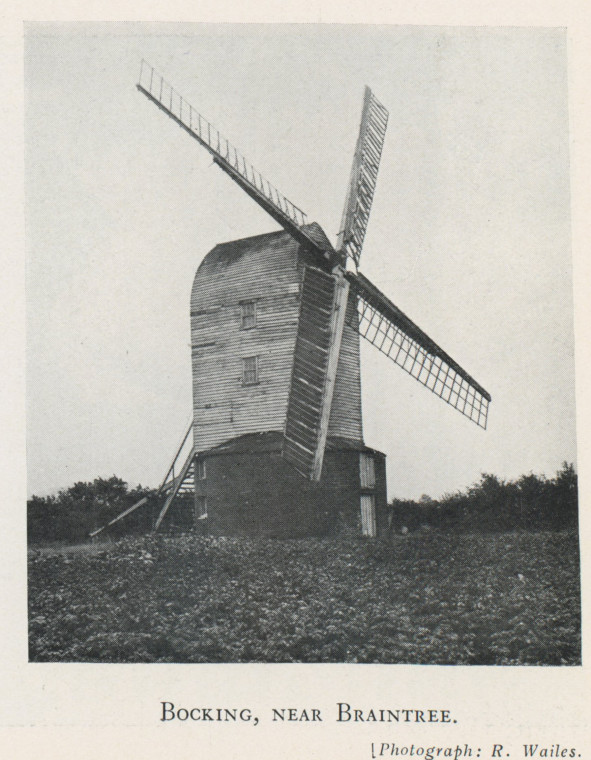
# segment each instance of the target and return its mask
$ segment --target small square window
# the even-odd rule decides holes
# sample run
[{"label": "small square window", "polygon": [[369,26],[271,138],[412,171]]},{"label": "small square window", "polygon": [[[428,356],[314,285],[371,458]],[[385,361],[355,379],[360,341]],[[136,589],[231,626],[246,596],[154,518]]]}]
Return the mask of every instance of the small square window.
[{"label": "small square window", "polygon": [[256,301],[245,301],[240,303],[241,329],[249,329],[256,326]]},{"label": "small square window", "polygon": [[258,356],[253,356],[251,357],[246,357],[242,359],[242,385],[252,385],[258,383]]}]

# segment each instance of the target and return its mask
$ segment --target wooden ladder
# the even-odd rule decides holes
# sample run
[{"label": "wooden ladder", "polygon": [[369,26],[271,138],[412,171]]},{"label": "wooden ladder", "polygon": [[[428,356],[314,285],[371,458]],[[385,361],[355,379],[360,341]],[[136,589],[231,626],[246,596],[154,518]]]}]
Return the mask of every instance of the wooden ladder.
[{"label": "wooden ladder", "polygon": [[[193,420],[191,420],[173,459],[157,491],[157,497],[164,496],[165,500],[154,526],[154,530],[158,529],[165,515],[177,496],[195,492],[195,479],[196,475],[195,468],[196,454],[194,447],[190,448],[188,455],[182,460],[188,439],[193,427]],[[89,537],[94,538],[108,527],[114,524],[144,505],[148,504],[148,498],[144,497],[122,512],[109,522],[90,533]],[[183,464],[179,471],[179,461],[183,461]]]},{"label": "wooden ladder", "polygon": [[161,486],[159,493],[163,493],[167,494],[164,504],[159,514],[154,526],[154,530],[158,529],[163,519],[174,500],[181,493],[185,493],[194,492],[194,482],[195,474],[194,470],[195,458],[195,451],[192,447],[178,476],[174,477]]}]

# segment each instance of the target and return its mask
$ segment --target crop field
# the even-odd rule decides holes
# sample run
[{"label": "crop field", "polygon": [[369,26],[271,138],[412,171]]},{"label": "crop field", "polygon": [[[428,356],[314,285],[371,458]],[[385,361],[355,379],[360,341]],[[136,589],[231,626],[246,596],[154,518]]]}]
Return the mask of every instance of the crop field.
[{"label": "crop field", "polygon": [[205,537],[191,534],[129,538],[107,545],[29,552],[29,628],[31,662],[166,662],[189,663],[236,662],[318,662],[516,665],[571,665],[580,664],[580,605],[578,541],[576,531],[460,534],[426,531],[394,536],[386,541],[368,541],[354,538],[279,540]]}]

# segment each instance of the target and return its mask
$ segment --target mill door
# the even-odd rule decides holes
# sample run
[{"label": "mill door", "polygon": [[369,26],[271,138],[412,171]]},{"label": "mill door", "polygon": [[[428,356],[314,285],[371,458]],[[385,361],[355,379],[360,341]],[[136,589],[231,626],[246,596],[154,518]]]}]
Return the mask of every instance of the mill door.
[{"label": "mill door", "polygon": [[375,497],[374,494],[362,494],[360,498],[361,502],[361,513],[362,535],[370,537],[376,537],[376,531]]},{"label": "mill door", "polygon": [[207,516],[207,501],[205,496],[201,495],[197,495],[195,499],[194,520],[195,527],[197,527],[203,522],[203,518]]}]

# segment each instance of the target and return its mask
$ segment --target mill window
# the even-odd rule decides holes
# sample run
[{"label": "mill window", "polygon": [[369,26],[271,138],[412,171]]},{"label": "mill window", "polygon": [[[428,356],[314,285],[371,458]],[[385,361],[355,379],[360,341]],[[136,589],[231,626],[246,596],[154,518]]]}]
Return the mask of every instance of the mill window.
[{"label": "mill window", "polygon": [[240,307],[241,329],[249,329],[256,326],[256,319],[257,315],[256,310],[256,301],[244,301],[240,303]]},{"label": "mill window", "polygon": [[197,476],[199,480],[204,480],[206,477],[206,465],[204,459],[197,459]]},{"label": "mill window", "polygon": [[242,385],[253,385],[259,383],[258,370],[258,356],[253,356],[251,357],[244,357],[242,360]]}]

